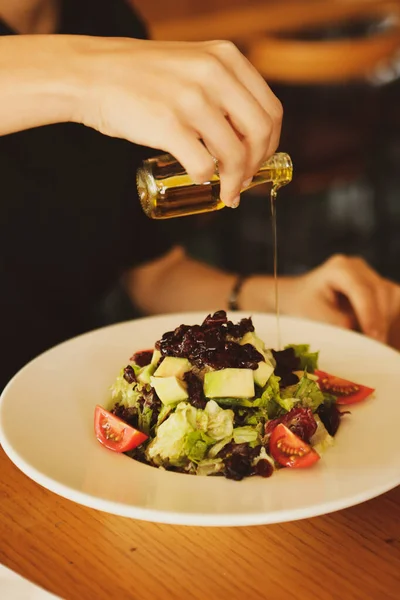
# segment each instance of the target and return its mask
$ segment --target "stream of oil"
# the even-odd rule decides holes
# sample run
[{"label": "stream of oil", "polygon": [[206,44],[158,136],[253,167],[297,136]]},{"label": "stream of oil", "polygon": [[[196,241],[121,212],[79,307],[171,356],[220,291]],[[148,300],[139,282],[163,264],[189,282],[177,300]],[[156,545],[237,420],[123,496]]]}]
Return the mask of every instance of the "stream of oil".
[{"label": "stream of oil", "polygon": [[276,203],[277,198],[278,186],[273,185],[270,194],[271,214],[272,230],[273,256],[274,289],[275,310],[276,318],[277,344],[276,349],[281,350],[281,338],[280,317],[279,294],[278,265],[277,235]]}]

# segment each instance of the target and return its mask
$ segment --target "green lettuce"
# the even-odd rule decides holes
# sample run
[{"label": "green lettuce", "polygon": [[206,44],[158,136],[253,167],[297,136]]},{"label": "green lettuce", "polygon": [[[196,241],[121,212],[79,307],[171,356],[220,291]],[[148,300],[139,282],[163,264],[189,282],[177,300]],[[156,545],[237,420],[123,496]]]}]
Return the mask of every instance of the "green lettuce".
[{"label": "green lettuce", "polygon": [[285,347],[288,348],[293,348],[296,356],[300,359],[300,366],[301,370],[306,370],[312,374],[318,367],[318,362],[319,352],[310,352],[310,346],[307,344],[291,344]]},{"label": "green lettuce", "polygon": [[214,398],[215,402],[220,406],[227,407],[232,407],[234,408],[239,407],[248,408],[252,408],[256,406],[255,402],[260,399],[255,400],[248,398],[240,398],[223,397],[219,398]]},{"label": "green lettuce", "polygon": [[268,413],[264,410],[260,409],[258,410],[248,411],[244,419],[244,424],[250,426],[256,426],[260,421],[260,420],[264,418],[264,419],[268,418]]},{"label": "green lettuce", "polygon": [[207,476],[216,474],[224,469],[224,464],[222,459],[218,458],[211,459],[206,459],[200,462],[197,467],[196,474],[202,476]]},{"label": "green lettuce", "polygon": [[152,419],[153,411],[149,406],[144,405],[140,411],[139,409],[138,416],[138,426],[139,430],[148,435],[149,435],[150,431],[151,419]]},{"label": "green lettuce", "polygon": [[171,405],[162,405],[162,406],[158,415],[157,423],[156,428],[158,428],[167,418],[171,412],[172,412],[174,407]]},{"label": "green lettuce", "polygon": [[334,444],[334,439],[328,432],[318,415],[314,415],[315,420],[317,424],[317,428],[314,434],[310,439],[310,443],[316,452],[321,456],[328,448]]},{"label": "green lettuce", "polygon": [[192,424],[196,419],[196,409],[188,403],[181,402],[177,407],[175,411],[159,426],[155,437],[148,446],[146,452],[149,459],[159,465],[165,462],[174,466],[182,466],[186,461],[186,457],[185,450],[187,450],[186,441],[187,436],[195,431]]},{"label": "green lettuce", "polygon": [[197,430],[190,433],[186,436],[185,442],[184,453],[187,458],[194,463],[198,463],[204,459],[211,444],[213,444],[214,440],[208,436],[202,431]]},{"label": "green lettuce", "polygon": [[183,402],[179,403],[174,412],[167,417],[158,427],[155,438],[149,444],[146,451],[149,459],[159,465],[166,463],[175,466],[185,465],[187,461],[198,462],[203,460],[211,446],[227,438],[232,439],[234,414],[232,410],[224,410],[214,401],[210,399],[204,410],[197,409],[188,403]]},{"label": "green lettuce", "polygon": [[244,426],[242,427],[238,427],[233,430],[233,439],[236,444],[247,443],[255,443],[260,441],[259,434],[258,430],[254,427],[248,426]]},{"label": "green lettuce", "polygon": [[295,393],[295,397],[300,400],[301,405],[306,408],[310,408],[314,413],[318,408],[325,401],[324,395],[315,381],[311,379],[304,375],[298,384]]},{"label": "green lettuce", "polygon": [[308,378],[305,374],[297,384],[289,386],[282,390],[280,397],[276,399],[277,403],[288,412],[298,405],[306,408],[310,408],[314,413],[325,400],[324,395],[321,391],[316,382]]},{"label": "green lettuce", "polygon": [[207,454],[208,458],[212,458],[216,457],[219,452],[228,444],[232,441],[232,435],[221,440],[213,445],[212,445]]},{"label": "green lettuce", "polygon": [[263,406],[267,409],[269,419],[274,418],[283,412],[279,409],[283,409],[288,412],[293,408],[297,401],[292,395],[286,396],[287,392],[281,392],[279,385],[280,378],[275,375],[271,375],[267,385],[264,389],[261,397],[264,402]]},{"label": "green lettuce", "polygon": [[261,460],[267,460],[270,464],[274,470],[276,470],[276,466],[274,461],[271,456],[267,453],[265,448],[266,447],[262,446],[259,454],[253,461],[253,465],[255,465]]},{"label": "green lettuce", "polygon": [[241,419],[242,425],[251,426],[257,426],[261,423],[262,424],[269,419],[267,409],[262,407],[260,408],[252,409],[248,409],[244,408],[238,410],[238,414]]},{"label": "green lettuce", "polygon": [[233,429],[234,412],[231,410],[222,409],[214,400],[209,400],[203,412],[207,415],[208,421],[207,419],[206,433],[217,442],[227,437],[232,435]]},{"label": "green lettuce", "polygon": [[[112,408],[116,402],[128,408],[137,406],[137,401],[140,396],[140,392],[136,383],[128,383],[124,378],[124,369],[122,369],[119,374],[115,382],[111,388]],[[136,375],[140,368],[135,365],[132,362],[131,365],[134,370]]]},{"label": "green lettuce", "polygon": [[281,390],[281,396],[280,394],[279,404],[281,408],[283,408],[285,412],[288,412],[294,408],[299,402],[296,396],[297,384],[295,385],[289,386]]},{"label": "green lettuce", "polygon": [[249,421],[246,422],[246,424],[252,425],[258,422],[254,417],[255,415],[259,415],[271,418],[278,415],[281,411],[281,408],[277,402],[275,397],[271,395],[268,390],[266,394],[262,393],[260,397],[254,399],[246,398],[215,398],[215,401],[220,405],[226,407],[249,409],[261,409],[262,414],[256,411],[248,416]]}]

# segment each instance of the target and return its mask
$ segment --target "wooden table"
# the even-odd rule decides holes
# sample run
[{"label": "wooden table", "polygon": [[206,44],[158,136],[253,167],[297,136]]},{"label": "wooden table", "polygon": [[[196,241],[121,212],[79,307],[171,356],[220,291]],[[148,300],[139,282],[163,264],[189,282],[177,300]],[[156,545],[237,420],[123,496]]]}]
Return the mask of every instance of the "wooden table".
[{"label": "wooden table", "polygon": [[262,600],[354,600],[400,600],[400,487],[379,498],[350,509],[322,517],[279,525],[228,529],[178,527],[144,523],[109,515],[77,505],[45,490],[22,474],[0,450],[0,559],[5,565],[67,600]]}]

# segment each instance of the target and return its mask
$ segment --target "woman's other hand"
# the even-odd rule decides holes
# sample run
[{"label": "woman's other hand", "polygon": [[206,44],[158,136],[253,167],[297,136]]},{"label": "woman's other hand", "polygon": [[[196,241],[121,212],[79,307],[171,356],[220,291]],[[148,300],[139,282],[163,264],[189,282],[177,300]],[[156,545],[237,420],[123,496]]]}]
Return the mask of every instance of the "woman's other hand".
[{"label": "woman's other hand", "polygon": [[361,258],[335,255],[317,268],[304,275],[291,278],[282,278],[280,293],[282,312],[326,322],[347,328],[358,329],[367,335],[384,342],[388,341],[390,332],[400,317],[400,286],[382,277]]}]

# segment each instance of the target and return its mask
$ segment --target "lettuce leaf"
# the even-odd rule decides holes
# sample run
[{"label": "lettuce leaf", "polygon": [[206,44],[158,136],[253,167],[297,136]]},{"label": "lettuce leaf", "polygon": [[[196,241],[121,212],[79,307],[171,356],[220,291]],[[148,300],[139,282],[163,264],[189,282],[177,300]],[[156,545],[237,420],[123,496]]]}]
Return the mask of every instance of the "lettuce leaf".
[{"label": "lettuce leaf", "polygon": [[207,453],[209,447],[214,441],[201,430],[197,430],[190,433],[186,436],[185,443],[184,453],[191,462],[198,463],[204,459]]},{"label": "lettuce leaf", "polygon": [[[111,398],[112,402],[111,407],[117,402],[127,408],[137,406],[137,402],[141,392],[137,388],[137,383],[128,383],[124,378],[124,369],[122,369],[119,374],[115,382],[111,388]],[[141,369],[132,363],[130,363],[136,374]]]},{"label": "lettuce leaf", "polygon": [[232,435],[233,431],[234,412],[229,409],[223,409],[213,400],[207,401],[207,404],[203,412],[207,415],[208,419],[206,431],[207,435],[211,437],[214,441],[219,441],[227,437]]},{"label": "lettuce leaf", "polygon": [[317,429],[312,437],[311,436],[310,442],[313,448],[317,451],[320,456],[331,446],[334,444],[334,439],[328,432],[326,428],[321,420],[318,415],[314,415],[317,425]]},{"label": "lettuce leaf", "polygon": [[215,402],[210,399],[204,410],[197,409],[188,403],[184,402],[179,403],[175,410],[158,426],[155,438],[151,441],[146,450],[148,458],[156,464],[160,465],[164,463],[176,466],[183,466],[189,461],[197,463],[203,460],[211,446],[227,438],[232,439],[234,414],[232,410],[224,410]]},{"label": "lettuce leaf", "polygon": [[148,406],[144,405],[142,409],[138,413],[138,424],[139,430],[143,432],[149,436],[152,416],[153,414],[153,409]]},{"label": "lettuce leaf", "polygon": [[300,400],[301,406],[308,408],[315,412],[322,403],[324,403],[325,398],[323,393],[320,389],[316,382],[304,375],[298,384],[295,393],[295,397]]},{"label": "lettuce leaf", "polygon": [[241,427],[234,428],[233,433],[233,441],[237,444],[249,443],[257,441],[259,437],[258,432],[256,428],[251,426],[243,426]]},{"label": "lettuce leaf", "polygon": [[262,423],[263,425],[265,421],[269,419],[267,409],[262,407],[257,409],[242,409],[238,411],[239,416],[241,417],[241,421],[243,425],[250,426],[256,426]]},{"label": "lettuce leaf", "polygon": [[282,413],[281,408],[288,412],[292,409],[297,402],[296,398],[292,394],[288,393],[288,389],[281,391],[279,386],[280,378],[272,374],[267,385],[263,392],[262,397],[264,405],[267,409],[269,419],[274,418]]},{"label": "lettuce leaf", "polygon": [[166,419],[173,410],[174,407],[171,405],[162,405],[162,406],[158,415],[157,423],[156,428],[158,428]]},{"label": "lettuce leaf", "polygon": [[224,438],[218,442],[213,445],[209,450],[207,454],[208,458],[215,458],[220,451],[229,443],[232,441],[232,436],[227,436],[229,437]]},{"label": "lettuce leaf", "polygon": [[244,419],[244,424],[248,426],[255,426],[259,423],[260,419],[264,418],[264,419],[268,418],[267,412],[263,410],[255,410],[250,412],[248,412]]},{"label": "lettuce leaf", "polygon": [[186,451],[187,451],[186,440],[187,436],[195,431],[191,423],[196,420],[196,409],[188,403],[181,402],[176,408],[175,412],[170,415],[158,428],[156,436],[147,447],[146,452],[148,459],[156,464],[161,465],[165,462],[174,466],[181,466],[187,462]]},{"label": "lettuce leaf", "polygon": [[260,450],[260,454],[253,460],[253,465],[255,465],[261,460],[266,460],[270,463],[274,470],[276,470],[276,466],[274,461],[271,456],[267,453],[265,448],[263,445]]},{"label": "lettuce leaf", "polygon": [[318,367],[319,352],[310,352],[310,346],[307,344],[291,344],[285,347],[288,348],[293,348],[295,354],[300,360],[300,366],[301,370],[306,370],[312,374]]},{"label": "lettuce leaf", "polygon": [[249,426],[240,427],[234,428],[233,433],[233,439],[236,444],[249,443],[254,443],[260,441],[259,433],[257,428]]},{"label": "lettuce leaf", "polygon": [[196,473],[197,475],[204,476],[214,475],[224,469],[224,464],[222,458],[214,458],[212,459],[206,459],[200,462],[198,465]]},{"label": "lettuce leaf", "polygon": [[259,399],[254,400],[249,398],[240,398],[223,397],[219,398],[215,398],[214,401],[220,406],[225,407],[231,407],[236,408],[234,407],[253,408],[260,405],[259,404],[255,404]]}]

